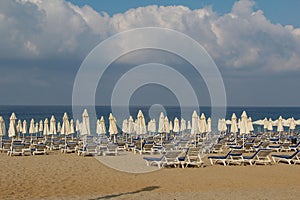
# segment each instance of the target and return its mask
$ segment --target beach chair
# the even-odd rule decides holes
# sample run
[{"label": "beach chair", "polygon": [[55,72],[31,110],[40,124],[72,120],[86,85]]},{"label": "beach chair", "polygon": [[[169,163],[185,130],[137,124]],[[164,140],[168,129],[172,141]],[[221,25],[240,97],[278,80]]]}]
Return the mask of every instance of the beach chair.
[{"label": "beach chair", "polygon": [[17,155],[23,155],[22,148],[23,150],[24,145],[22,144],[13,144],[10,148],[10,149],[7,153],[8,156]]},{"label": "beach chair", "polygon": [[244,151],[247,152],[253,152],[254,150],[254,143],[245,143],[244,146]]},{"label": "beach chair", "polygon": [[126,143],[123,141],[119,141],[117,142],[118,148],[117,146],[118,150],[123,151],[127,150],[126,149]]},{"label": "beach chair", "polygon": [[186,167],[191,166],[203,167],[204,163],[201,158],[200,153],[200,148],[190,148],[188,151],[184,161],[181,162],[182,168]]},{"label": "beach chair", "polygon": [[173,151],[167,151],[164,156],[164,158],[161,164],[162,164],[162,167],[171,166],[177,167],[177,166],[181,164],[181,160],[182,162],[185,158],[182,151],[180,150],[177,150]]},{"label": "beach chair", "polygon": [[290,144],[289,142],[287,142],[283,143],[280,147],[280,150],[278,151],[284,152],[282,151],[287,151],[287,152],[291,151]]},{"label": "beach chair", "polygon": [[290,147],[291,151],[298,151],[296,150],[300,149],[300,142],[299,142],[295,145],[291,145]]},{"label": "beach chair", "polygon": [[281,149],[282,144],[278,144],[280,145],[269,145],[268,149],[271,149],[273,151],[279,152]]},{"label": "beach chair", "polygon": [[250,165],[257,164],[271,164],[272,161],[271,160],[269,156],[272,150],[270,149],[260,149],[251,156],[243,156],[243,163],[249,163]]},{"label": "beach chair", "polygon": [[222,146],[223,148],[223,145],[219,143],[215,144],[214,144],[211,150],[211,153],[222,153],[223,151]]},{"label": "beach chair", "polygon": [[223,164],[225,166],[227,165],[228,159],[234,160],[233,159],[237,160],[238,157],[240,157],[242,160],[241,155],[242,157],[242,153],[240,151],[234,150],[232,150],[230,151],[224,156],[208,156],[208,158],[210,161],[211,165],[213,165],[219,163]]},{"label": "beach chair", "polygon": [[36,145],[35,146],[35,147],[32,153],[33,155],[42,154],[47,155],[47,146],[44,144],[38,144]]},{"label": "beach chair", "polygon": [[31,144],[29,143],[24,143],[23,142],[24,146],[22,150],[22,155],[26,155],[26,153],[29,153],[29,155],[32,155],[32,151]]},{"label": "beach chair", "polygon": [[77,142],[67,142],[67,143],[64,148],[61,149],[61,152],[64,153],[75,153],[77,149]]},{"label": "beach chair", "polygon": [[1,148],[1,152],[6,152],[6,154],[9,150],[10,152],[11,146],[11,142],[7,143],[6,141],[5,143],[3,143]]},{"label": "beach chair", "polygon": [[283,162],[287,162],[289,164],[293,164],[291,163],[297,164],[295,163],[300,163],[300,150],[297,150],[296,152],[291,155],[272,155],[272,158],[275,163]]},{"label": "beach chair", "polygon": [[157,168],[161,168],[162,166],[163,161],[164,163],[164,155],[165,157],[164,153],[162,156],[157,158],[158,157],[144,157],[142,158],[146,161],[146,165],[149,166],[155,165],[159,167]]},{"label": "beach chair", "polygon": [[118,146],[114,144],[108,144],[106,149],[105,150],[104,149],[102,153],[104,156],[109,155],[113,155],[117,156],[118,154]]},{"label": "beach chair", "polygon": [[141,149],[138,149],[140,148],[135,149],[135,151],[141,154],[143,154],[147,153],[152,154],[154,152],[153,147],[153,143],[146,143],[146,145],[145,143]]},{"label": "beach chair", "polygon": [[82,155],[84,157],[90,155],[94,156],[98,154],[98,146],[95,144],[87,144],[86,147],[85,147],[81,150],[78,151],[78,155]]}]

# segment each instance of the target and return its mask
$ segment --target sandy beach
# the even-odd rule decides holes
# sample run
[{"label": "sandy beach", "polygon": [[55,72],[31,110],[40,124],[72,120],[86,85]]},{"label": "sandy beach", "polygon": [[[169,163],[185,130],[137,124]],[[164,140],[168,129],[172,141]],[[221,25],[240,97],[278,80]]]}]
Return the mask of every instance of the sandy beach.
[{"label": "sandy beach", "polygon": [[283,164],[277,164],[269,166],[222,166],[220,165],[212,166],[205,160],[206,166],[203,168],[188,168],[164,169],[148,173],[136,174],[121,172],[108,167],[92,157],[80,157],[74,154],[61,154],[58,152],[50,152],[49,155],[10,157],[3,153],[0,154],[0,168],[1,186],[0,199],[298,199],[300,194],[299,175],[299,166]]}]

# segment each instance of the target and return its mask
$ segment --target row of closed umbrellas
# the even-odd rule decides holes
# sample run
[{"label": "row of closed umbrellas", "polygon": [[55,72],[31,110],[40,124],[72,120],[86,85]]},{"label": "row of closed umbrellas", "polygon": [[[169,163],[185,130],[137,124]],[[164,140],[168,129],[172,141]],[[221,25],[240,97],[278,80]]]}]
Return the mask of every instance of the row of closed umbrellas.
[{"label": "row of closed umbrellas", "polygon": [[263,126],[263,129],[269,131],[273,131],[275,126],[276,127],[277,127],[276,131],[278,132],[282,132],[284,131],[284,127],[288,127],[291,130],[295,130],[296,126],[296,125],[300,125],[300,120],[296,120],[292,117],[293,118],[283,119],[280,115],[278,119],[274,121],[273,122],[271,118],[269,118],[269,120],[266,118],[252,122],[252,118],[247,116],[246,112],[244,111],[243,110],[241,117],[241,118],[237,119],[237,117],[235,113],[232,114],[231,120],[219,119],[218,124],[218,130],[221,132],[226,132],[227,130],[227,125],[230,125],[230,132],[235,133],[239,132],[242,134],[247,134],[254,131],[254,129],[253,125],[256,125]]},{"label": "row of closed umbrellas", "polygon": [[[137,134],[142,135],[148,133],[160,133],[181,132],[186,130],[190,130],[191,134],[196,134],[200,133],[211,132],[211,120],[209,117],[207,120],[203,112],[199,117],[196,111],[193,112],[191,122],[184,119],[175,118],[174,121],[169,120],[161,111],[158,122],[158,127],[155,119],[151,119],[146,126],[146,124],[144,116],[141,110],[139,110],[136,119],[131,116],[127,119],[123,120],[122,127],[122,132],[129,134]],[[49,121],[47,117],[44,121],[35,122],[32,118],[29,124],[29,129],[26,121],[17,120],[15,113],[12,113],[8,129],[8,137],[15,137],[18,133],[23,134],[31,134],[40,133],[44,135],[55,135],[58,133],[65,135],[74,134],[76,130],[81,135],[90,135],[91,133],[88,111],[85,108],[82,115],[81,123],[77,118],[75,125],[73,118],[69,121],[67,113],[64,113],[62,119],[62,123],[56,121],[55,117],[52,115]],[[277,131],[284,131],[284,126],[288,126],[291,131],[295,129],[296,125],[300,124],[300,120],[296,121],[294,118],[284,119],[280,116],[279,119],[274,121],[265,119],[252,122],[251,116],[249,118],[244,110],[239,120],[234,112],[230,120],[219,119],[218,124],[218,129],[220,132],[227,131],[227,125],[230,125],[230,132],[235,133],[239,132],[242,134],[247,134],[254,130],[253,125],[261,125],[266,130],[273,131],[273,126],[277,126]],[[118,134],[117,122],[115,117],[110,112],[109,119],[109,129],[108,131],[110,135],[114,135]],[[107,133],[104,118],[102,115],[101,118],[97,120],[96,129],[96,133],[99,135]],[[5,136],[6,132],[5,124],[1,115],[0,117],[0,136]]]}]

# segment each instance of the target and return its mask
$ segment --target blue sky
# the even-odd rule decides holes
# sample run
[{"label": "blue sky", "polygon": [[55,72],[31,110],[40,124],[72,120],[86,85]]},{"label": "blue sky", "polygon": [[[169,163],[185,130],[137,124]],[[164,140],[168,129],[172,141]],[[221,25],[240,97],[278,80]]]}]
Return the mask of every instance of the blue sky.
[{"label": "blue sky", "polygon": [[[227,96],[228,105],[239,106],[300,106],[299,80],[300,72],[300,14],[298,10],[300,6],[300,1],[296,0],[202,0],[158,0],[154,1],[130,0],[111,1],[105,0],[53,0],[49,1],[29,0],[0,0],[0,91],[1,95],[0,105],[68,105],[72,103],[72,92],[75,78],[81,64],[91,50],[101,42],[118,33],[136,28],[149,27],[157,27],[173,29],[187,35],[202,45],[215,62],[223,78]],[[183,60],[171,54],[144,50],[139,52],[132,52],[117,59],[106,72],[100,81],[96,97],[97,104],[109,104],[111,92],[119,78],[134,66],[155,61],[163,64],[172,66],[187,78],[199,93],[198,97],[204,106],[210,103],[208,90],[204,80]],[[143,99],[149,104],[166,104],[176,97],[167,88],[154,85],[141,87],[133,96],[132,102],[137,104]],[[157,41],[163,43],[177,43],[178,41],[167,41],[158,36]],[[123,49],[123,45],[132,46],[125,43],[115,44],[114,48]],[[147,78],[148,74],[140,74],[141,78]]]}]

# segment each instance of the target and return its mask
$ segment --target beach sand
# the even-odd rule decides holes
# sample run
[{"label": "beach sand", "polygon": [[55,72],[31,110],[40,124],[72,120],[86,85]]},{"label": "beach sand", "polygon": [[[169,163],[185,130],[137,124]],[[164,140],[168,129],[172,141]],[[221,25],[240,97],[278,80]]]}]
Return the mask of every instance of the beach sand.
[{"label": "beach sand", "polygon": [[50,152],[50,155],[10,157],[3,153],[0,154],[0,199],[177,199],[286,199],[299,199],[300,193],[300,166],[282,164],[278,164],[270,166],[211,166],[206,160],[206,167],[202,168],[168,169],[164,169],[142,174],[136,174],[121,172],[106,166],[93,157],[80,157],[75,154],[61,154],[58,152]]}]

